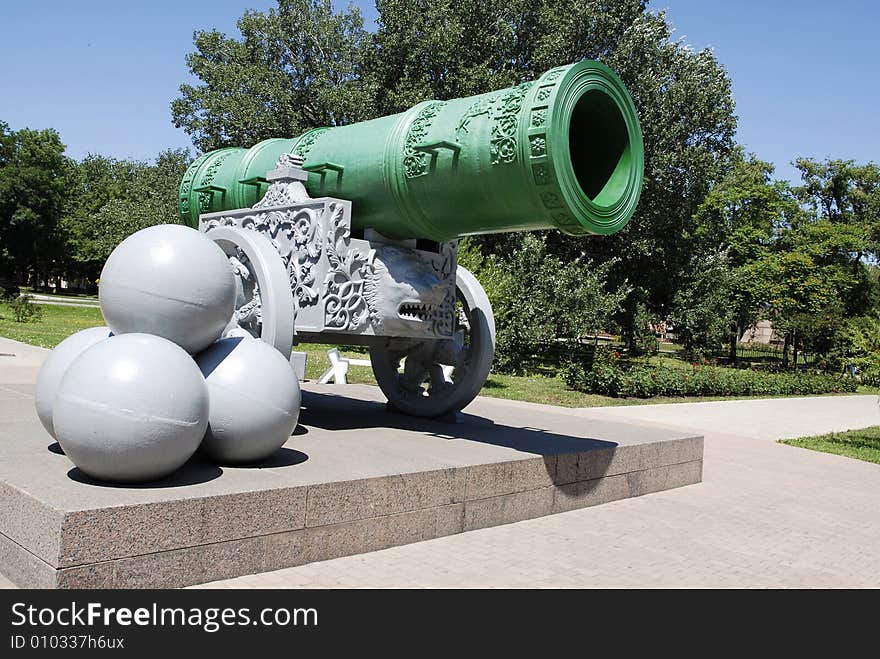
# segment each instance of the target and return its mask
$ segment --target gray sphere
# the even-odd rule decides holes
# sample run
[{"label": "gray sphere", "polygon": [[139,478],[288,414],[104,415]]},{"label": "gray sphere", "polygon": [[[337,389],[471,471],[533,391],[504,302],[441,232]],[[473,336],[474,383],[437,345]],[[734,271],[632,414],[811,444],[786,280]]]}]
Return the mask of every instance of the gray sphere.
[{"label": "gray sphere", "polygon": [[207,347],[220,336],[233,314],[236,293],[234,275],[225,254],[213,241],[197,230],[179,225],[160,225],[141,230],[125,239],[113,250],[101,273],[99,295],[102,312],[108,325],[115,334],[141,332],[163,337],[194,353]]},{"label": "gray sphere", "polygon": [[84,473],[96,479],[114,482],[139,482],[157,479],[170,474],[184,464],[198,448],[207,428],[209,405],[207,385],[194,361],[184,350],[166,339],[146,334],[133,333],[111,337],[90,347],[71,363],[60,384],[54,405],[53,422],[57,440],[71,461]]},{"label": "gray sphere", "polygon": [[51,436],[55,439],[55,433],[52,421],[53,406],[61,380],[71,363],[84,351],[100,341],[108,338],[112,332],[106,327],[96,327],[83,330],[70,336],[60,343],[50,354],[40,369],[36,382],[35,399],[35,405],[38,416],[42,424]]},{"label": "gray sphere", "polygon": [[194,358],[206,379],[211,400],[209,425],[199,452],[221,463],[255,462],[269,457],[287,441],[297,424],[301,397],[299,383],[289,362],[274,348],[261,340],[250,338],[226,338],[217,342]]}]

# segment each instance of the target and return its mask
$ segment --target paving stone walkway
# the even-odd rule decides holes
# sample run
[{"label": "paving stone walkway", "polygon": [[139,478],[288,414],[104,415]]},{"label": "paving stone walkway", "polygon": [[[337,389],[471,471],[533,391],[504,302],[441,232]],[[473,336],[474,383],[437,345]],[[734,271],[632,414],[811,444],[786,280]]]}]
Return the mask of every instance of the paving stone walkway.
[{"label": "paving stone walkway", "polygon": [[[385,550],[202,585],[210,588],[404,587],[880,587],[880,466],[775,443],[776,439],[880,424],[880,400],[876,395],[743,401],[568,410],[583,419],[620,418],[698,430],[705,434],[704,483],[595,507]],[[17,393],[3,384],[34,376],[45,353],[3,339],[0,352],[17,352],[16,374],[6,365],[6,379],[0,376],[0,395]],[[12,586],[0,575],[0,587]],[[538,416],[543,406],[533,406]]]},{"label": "paving stone walkway", "polygon": [[[339,559],[203,585],[212,588],[407,587],[456,588],[467,587],[880,587],[880,466],[775,443],[769,439],[880,424],[880,407],[875,396],[721,402],[572,411],[588,423],[590,418],[623,417],[698,429],[705,432],[704,483],[697,485],[542,518]],[[751,435],[729,433],[746,429]]]}]

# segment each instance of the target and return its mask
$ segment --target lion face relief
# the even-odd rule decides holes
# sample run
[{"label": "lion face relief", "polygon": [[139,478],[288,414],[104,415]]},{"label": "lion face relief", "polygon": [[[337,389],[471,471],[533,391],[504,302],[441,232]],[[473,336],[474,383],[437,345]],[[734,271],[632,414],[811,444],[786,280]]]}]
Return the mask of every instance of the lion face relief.
[{"label": "lion face relief", "polygon": [[438,315],[448,311],[445,304],[451,292],[449,283],[440,279],[431,264],[422,258],[416,251],[391,245],[383,245],[376,248],[371,280],[364,289],[374,320],[381,326],[382,334],[393,335],[398,332],[423,332],[427,334],[435,334]]}]

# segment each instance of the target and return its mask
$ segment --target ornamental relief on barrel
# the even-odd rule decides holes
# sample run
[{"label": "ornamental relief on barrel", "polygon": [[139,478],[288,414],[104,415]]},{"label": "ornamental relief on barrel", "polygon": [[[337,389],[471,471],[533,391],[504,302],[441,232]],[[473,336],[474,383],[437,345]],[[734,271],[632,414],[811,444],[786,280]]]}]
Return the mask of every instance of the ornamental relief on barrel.
[{"label": "ornamental relief on barrel", "polygon": [[205,155],[193,161],[186,171],[180,188],[179,209],[181,214],[185,216],[189,214],[190,208],[190,203],[189,196],[191,192],[194,177],[198,169],[205,160]]},{"label": "ornamental relief on barrel", "polygon": [[518,149],[517,132],[519,117],[526,96],[535,82],[526,82],[487,98],[476,101],[463,114],[456,129],[457,138],[461,141],[463,135],[469,132],[471,121],[477,117],[484,117],[489,121],[490,143],[490,161],[492,165],[516,162]]},{"label": "ornamental relief on barrel", "polygon": [[330,128],[319,128],[311,131],[304,136],[295,146],[292,153],[298,156],[304,161],[306,160],[309,153],[317,141]]},{"label": "ornamental relief on barrel", "polygon": [[[200,187],[208,187],[213,181],[223,164],[230,154],[228,152],[221,155],[214,160],[204,174],[200,182]],[[204,212],[209,210],[213,196],[213,191],[203,191],[199,193],[199,203],[200,211]]]},{"label": "ornamental relief on barrel", "polygon": [[429,154],[417,151],[416,147],[424,141],[435,118],[446,102],[440,101],[433,101],[420,110],[410,125],[404,141],[403,165],[406,178],[414,178],[427,174],[430,160]]}]

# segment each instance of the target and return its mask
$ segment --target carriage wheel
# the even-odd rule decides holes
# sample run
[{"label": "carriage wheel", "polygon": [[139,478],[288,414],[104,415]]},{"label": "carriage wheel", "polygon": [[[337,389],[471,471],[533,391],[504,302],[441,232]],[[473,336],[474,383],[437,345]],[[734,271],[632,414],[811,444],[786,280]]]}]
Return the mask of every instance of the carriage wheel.
[{"label": "carriage wheel", "polygon": [[390,342],[388,346],[371,347],[370,354],[373,371],[380,387],[393,408],[410,415],[422,417],[436,417],[460,411],[476,397],[488,377],[494,355],[495,339],[495,325],[490,303],[483,288],[470,272],[459,265],[456,278],[457,296],[453,339],[437,341]]}]

